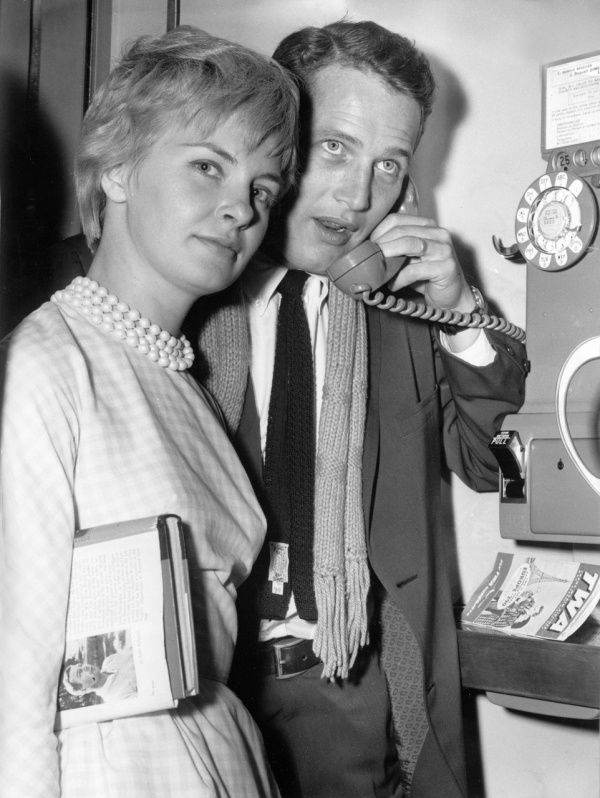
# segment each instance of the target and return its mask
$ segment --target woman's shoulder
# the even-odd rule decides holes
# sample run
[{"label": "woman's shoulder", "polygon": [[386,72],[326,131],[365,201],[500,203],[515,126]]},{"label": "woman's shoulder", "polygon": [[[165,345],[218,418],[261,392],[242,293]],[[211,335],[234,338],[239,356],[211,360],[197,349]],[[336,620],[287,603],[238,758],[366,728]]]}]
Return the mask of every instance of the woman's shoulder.
[{"label": "woman's shoulder", "polygon": [[46,301],[22,320],[2,341],[2,346],[19,346],[44,345],[51,336],[57,335],[61,338],[68,334],[69,324],[56,302]]},{"label": "woman's shoulder", "polygon": [[73,322],[55,302],[46,302],[31,313],[10,333],[4,338],[0,345],[0,356],[3,370],[10,374],[18,373],[28,380],[35,380],[35,374],[41,379],[58,379],[61,374],[67,375],[84,362]]}]

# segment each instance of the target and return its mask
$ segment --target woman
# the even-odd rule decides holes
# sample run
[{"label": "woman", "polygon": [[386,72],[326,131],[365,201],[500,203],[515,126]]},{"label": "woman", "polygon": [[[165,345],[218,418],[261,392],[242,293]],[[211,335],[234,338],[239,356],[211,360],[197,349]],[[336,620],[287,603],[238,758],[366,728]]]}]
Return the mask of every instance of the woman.
[{"label": "woman", "polygon": [[[275,64],[246,49],[186,26],[158,38],[142,37],[124,56],[87,112],[75,175],[83,229],[95,253],[88,278],[78,278],[25,320],[3,345],[6,358],[2,429],[2,645],[0,793],[4,798],[203,796],[265,796],[277,791],[262,753],[262,742],[245,710],[225,685],[237,629],[235,606],[236,588],[249,571],[265,534],[263,517],[211,401],[187,372],[194,356],[178,330],[196,298],[225,288],[238,277],[265,234],[270,208],[292,180],[297,101],[292,83]],[[180,702],[179,709],[52,732],[64,641],[73,536],[76,529],[162,513],[176,513],[184,522],[191,573],[201,688],[199,697]]]}]

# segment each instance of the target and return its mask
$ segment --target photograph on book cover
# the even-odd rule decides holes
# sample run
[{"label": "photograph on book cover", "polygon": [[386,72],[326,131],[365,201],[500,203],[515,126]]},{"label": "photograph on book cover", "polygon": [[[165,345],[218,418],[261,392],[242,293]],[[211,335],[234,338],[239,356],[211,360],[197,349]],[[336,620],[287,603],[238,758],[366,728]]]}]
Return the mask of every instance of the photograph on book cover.
[{"label": "photograph on book cover", "polygon": [[69,641],[66,648],[64,665],[59,685],[58,700],[58,710],[65,710],[126,699],[136,698],[138,694],[136,669],[130,630],[120,630],[115,632],[91,636],[87,638]]}]

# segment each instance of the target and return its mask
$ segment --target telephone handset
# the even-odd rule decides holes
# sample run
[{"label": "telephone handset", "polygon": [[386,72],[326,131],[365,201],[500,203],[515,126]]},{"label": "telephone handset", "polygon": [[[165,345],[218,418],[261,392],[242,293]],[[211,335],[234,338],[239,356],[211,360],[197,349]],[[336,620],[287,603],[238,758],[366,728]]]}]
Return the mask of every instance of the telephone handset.
[{"label": "telephone handset", "polygon": [[[359,298],[355,289],[358,285],[363,290],[375,291],[391,280],[399,271],[408,258],[402,256],[385,259],[379,246],[370,240],[366,240],[358,246],[335,261],[327,271],[330,278],[338,288],[353,297]],[[412,178],[408,175],[403,189],[401,202],[397,208],[397,212],[412,215],[418,215],[418,191]]]},{"label": "telephone handset", "polygon": [[[327,270],[328,276],[338,288],[355,299],[360,299],[368,305],[376,306],[380,309],[450,326],[494,329],[520,341],[525,340],[525,331],[499,317],[482,313],[464,313],[436,308],[425,304],[403,299],[390,294],[386,296],[378,289],[393,279],[408,258],[403,256],[386,259],[378,245],[370,240],[366,240],[357,247],[335,261]],[[398,212],[417,214],[418,200],[417,189],[409,177],[403,201]]]}]

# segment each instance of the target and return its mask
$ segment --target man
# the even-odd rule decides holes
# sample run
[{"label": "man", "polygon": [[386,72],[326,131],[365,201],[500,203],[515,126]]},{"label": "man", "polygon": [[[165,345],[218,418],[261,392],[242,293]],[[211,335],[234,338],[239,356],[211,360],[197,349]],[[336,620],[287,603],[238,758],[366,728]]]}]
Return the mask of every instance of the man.
[{"label": "man", "polygon": [[132,649],[129,647],[121,649],[105,658],[101,668],[87,663],[70,665],[65,670],[63,676],[63,683],[67,691],[73,695],[82,695],[93,692],[105,702],[110,702],[137,697],[137,681]]},{"label": "man", "polygon": [[[497,488],[497,467],[487,445],[503,418],[523,404],[526,359],[523,347],[501,334],[474,329],[441,331],[434,325],[365,307],[332,288],[325,270],[368,237],[377,242],[386,257],[407,256],[407,263],[389,287],[417,290],[429,305],[465,312],[479,310],[483,299],[465,281],[447,232],[428,219],[397,213],[411,162],[431,107],[434,84],[427,59],[406,39],[369,22],[341,23],[295,32],[280,44],[273,57],[299,77],[303,90],[300,137],[302,166],[298,184],[273,220],[263,255],[243,278],[243,297],[230,291],[200,336],[200,347],[208,363],[205,378],[222,405],[241,457],[252,475],[270,523],[266,547],[238,601],[240,620],[239,657],[230,683],[246,701],[261,728],[283,796],[358,798],[365,795],[452,798],[466,795],[456,638],[442,541],[436,534],[442,461],[477,491]],[[285,338],[288,360],[299,346],[300,322],[281,322],[288,291],[300,293],[308,318],[316,407],[307,413],[316,440],[316,460],[286,426],[286,416],[299,425],[295,401],[308,377],[294,381],[301,367],[296,362],[281,374],[279,344]],[[292,272],[310,274],[304,287],[283,288],[282,277]],[[307,592],[306,549],[315,577]],[[307,475],[314,492],[298,486]]]}]

